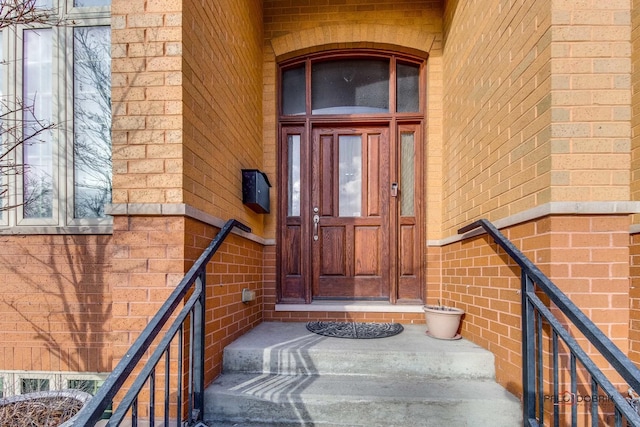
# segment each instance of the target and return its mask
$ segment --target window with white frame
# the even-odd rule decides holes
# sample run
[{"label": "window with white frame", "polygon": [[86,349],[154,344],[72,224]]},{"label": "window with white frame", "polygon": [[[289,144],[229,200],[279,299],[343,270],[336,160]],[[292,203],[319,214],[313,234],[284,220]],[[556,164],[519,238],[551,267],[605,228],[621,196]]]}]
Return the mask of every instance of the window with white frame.
[{"label": "window with white frame", "polygon": [[0,8],[22,4],[27,10],[18,10],[1,29],[0,105],[2,109],[0,129],[0,224],[6,230],[15,227],[49,227],[53,230],[63,227],[109,226],[110,220],[104,213],[104,205],[111,202],[112,176],[111,149],[111,69],[110,0],[8,0],[0,2]]},{"label": "window with white frame", "polygon": [[71,372],[18,371],[0,371],[0,398],[41,391],[76,390],[80,390],[88,393],[94,395],[105,380],[108,374]]}]

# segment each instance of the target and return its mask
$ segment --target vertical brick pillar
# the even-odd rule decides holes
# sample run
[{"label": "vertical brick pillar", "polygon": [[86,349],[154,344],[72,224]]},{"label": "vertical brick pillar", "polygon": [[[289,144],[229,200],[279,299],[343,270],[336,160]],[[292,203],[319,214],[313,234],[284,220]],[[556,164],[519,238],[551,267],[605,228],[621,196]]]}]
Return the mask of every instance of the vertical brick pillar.
[{"label": "vertical brick pillar", "polygon": [[[628,215],[615,215],[553,216],[538,222],[537,234],[548,235],[550,248],[536,251],[535,255],[543,270],[562,291],[570,298],[623,353],[627,353],[629,348],[629,321],[630,317],[629,302],[630,296],[629,231],[630,219]],[[618,386],[620,393],[626,394],[628,387],[581,333],[567,321],[563,321],[564,316],[552,306],[552,310],[566,325],[569,332],[592,358],[608,379]],[[588,375],[578,362],[577,381],[577,400],[576,409],[581,420],[590,420],[590,404],[584,401],[584,397],[592,395]],[[567,397],[570,392],[570,358],[568,348],[560,344],[560,359],[559,398]],[[602,400],[599,405],[600,422],[609,425],[613,424],[613,404]],[[571,406],[565,405],[561,407],[561,423],[565,425],[570,423]],[[544,405],[549,420],[553,413],[555,403],[549,398]],[[547,395],[552,395],[551,371],[545,374]],[[548,341],[549,361],[551,344],[550,337]],[[600,390],[597,395],[604,396],[604,392]],[[534,245],[535,236],[530,239]]]},{"label": "vertical brick pillar", "polygon": [[110,277],[113,304],[112,313],[113,317],[112,322],[114,365],[121,359],[182,278],[185,272],[184,249],[184,217],[114,216],[114,223],[112,271]]},{"label": "vertical brick pillar", "polygon": [[635,234],[631,235],[630,254],[631,263],[630,270],[631,283],[630,290],[630,311],[629,334],[629,356],[635,362],[637,366],[640,366],[640,234]]}]

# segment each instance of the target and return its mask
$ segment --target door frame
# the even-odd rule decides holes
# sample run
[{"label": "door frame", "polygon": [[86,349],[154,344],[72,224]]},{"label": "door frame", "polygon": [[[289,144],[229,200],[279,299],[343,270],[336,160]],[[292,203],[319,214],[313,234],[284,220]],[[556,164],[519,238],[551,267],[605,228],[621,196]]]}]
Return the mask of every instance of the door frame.
[{"label": "door frame", "polygon": [[[312,236],[312,204],[310,187],[301,193],[299,216],[291,217],[285,214],[289,209],[287,196],[288,166],[288,136],[293,135],[300,135],[300,169],[302,182],[310,186],[312,181],[312,165],[313,157],[311,152],[313,131],[318,128],[387,128],[389,141],[389,171],[390,181],[399,180],[400,133],[411,131],[415,134],[415,214],[412,218],[400,215],[399,197],[389,197],[389,256],[391,260],[389,268],[389,300],[390,304],[403,303],[415,304],[424,302],[425,274],[424,270],[425,250],[424,242],[425,228],[425,192],[423,187],[425,166],[424,155],[423,120],[372,120],[338,121],[324,119],[317,120],[306,120],[305,124],[280,123],[278,156],[280,168],[278,176],[278,235],[276,256],[277,300],[280,303],[310,304],[313,300],[313,271],[311,242]],[[305,256],[302,246],[306,240],[310,248]],[[284,242],[295,243],[285,247]],[[412,253],[406,253],[408,248],[412,248]],[[412,270],[415,274],[403,273]],[[400,239],[406,240],[404,247]],[[293,271],[297,274],[284,274]],[[414,229],[413,233],[404,231]],[[293,239],[291,233],[297,235]]]},{"label": "door frame", "polygon": [[[391,223],[389,232],[390,252],[390,289],[389,302],[393,304],[400,303],[416,304],[424,302],[426,248],[425,244],[426,224],[425,158],[426,94],[426,58],[379,50],[367,49],[352,49],[318,53],[292,59],[279,64],[278,85],[282,89],[282,75],[284,71],[304,66],[306,83],[306,112],[301,114],[285,115],[280,111],[282,104],[282,90],[278,91],[279,114],[278,118],[277,159],[277,210],[276,227],[277,231],[276,250],[276,302],[284,304],[308,304],[312,302],[312,276],[311,249],[305,257],[301,252],[302,239],[311,239],[311,191],[300,193],[299,215],[294,217],[287,215],[289,207],[288,195],[289,159],[288,138],[292,135],[300,135],[300,180],[306,183],[311,183],[311,161],[310,146],[314,128],[351,126],[366,127],[387,127],[389,132],[391,181],[398,176],[400,134],[403,129],[412,129],[415,135],[415,211],[412,219],[401,216],[398,198],[392,198],[389,206]],[[395,112],[395,105],[389,113],[334,115],[314,115],[311,111],[311,65],[313,61],[340,58],[389,56],[391,63],[390,90],[390,101],[395,102],[396,91],[395,72],[396,63],[412,63],[420,66],[419,85],[419,112],[411,113]],[[414,274],[407,274],[411,270]]]}]

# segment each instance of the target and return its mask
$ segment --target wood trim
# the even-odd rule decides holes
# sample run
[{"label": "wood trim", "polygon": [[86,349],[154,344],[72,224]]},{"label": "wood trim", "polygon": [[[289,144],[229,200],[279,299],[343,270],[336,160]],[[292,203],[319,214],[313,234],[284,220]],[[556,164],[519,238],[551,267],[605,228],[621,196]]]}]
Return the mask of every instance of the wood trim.
[{"label": "wood trim", "polygon": [[[279,63],[278,82],[281,82],[282,70],[304,63],[306,79],[305,86],[305,115],[279,116],[278,163],[283,171],[277,176],[280,191],[277,227],[278,238],[277,253],[278,303],[312,303],[312,250],[308,256],[301,254],[300,262],[303,278],[296,284],[299,293],[294,296],[281,291],[291,285],[283,269],[283,258],[292,247],[287,242],[287,162],[286,137],[294,130],[304,136],[303,145],[308,151],[312,148],[314,129],[336,127],[341,129],[375,127],[384,127],[388,128],[389,148],[389,170],[390,182],[399,180],[399,137],[401,129],[411,129],[415,134],[416,161],[415,166],[416,223],[417,235],[411,240],[415,250],[413,263],[419,270],[416,280],[419,285],[412,298],[399,291],[399,270],[395,262],[390,263],[390,303],[421,303],[424,296],[424,250],[422,243],[426,234],[424,222],[424,165],[424,137],[423,132],[426,110],[426,61],[424,57],[373,49],[341,49],[311,54]],[[389,113],[377,114],[311,115],[311,74],[313,62],[336,59],[369,58],[389,58]],[[396,66],[398,62],[420,65],[419,113],[396,113]],[[310,221],[304,220],[313,216],[310,197],[312,193],[311,164],[313,160],[309,151],[303,156],[305,164],[302,168],[304,175],[302,186],[304,198],[301,202],[301,216],[298,223],[300,240],[312,239]],[[398,199],[389,200],[389,218],[391,226],[389,232],[390,259],[398,259],[401,220]],[[278,89],[278,112],[281,107],[282,90]]]}]

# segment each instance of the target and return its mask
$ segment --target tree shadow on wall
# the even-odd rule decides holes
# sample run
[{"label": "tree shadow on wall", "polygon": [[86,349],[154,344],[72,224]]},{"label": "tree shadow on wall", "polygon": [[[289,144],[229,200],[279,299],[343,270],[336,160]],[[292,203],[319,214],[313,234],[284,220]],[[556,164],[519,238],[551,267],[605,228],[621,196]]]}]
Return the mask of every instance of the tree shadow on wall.
[{"label": "tree shadow on wall", "polygon": [[29,243],[29,237],[8,237],[0,240],[6,248],[0,256],[0,261],[6,272],[5,292],[11,291],[13,295],[5,299],[9,309],[15,312],[16,333],[27,333],[27,324],[35,333],[33,339],[47,351],[50,362],[35,359],[32,363],[40,363],[42,370],[66,370],[82,372],[107,372],[111,370],[111,356],[107,349],[110,345],[109,322],[111,315],[111,298],[106,276],[109,267],[108,252],[111,235],[55,235],[37,239],[37,243]]}]

